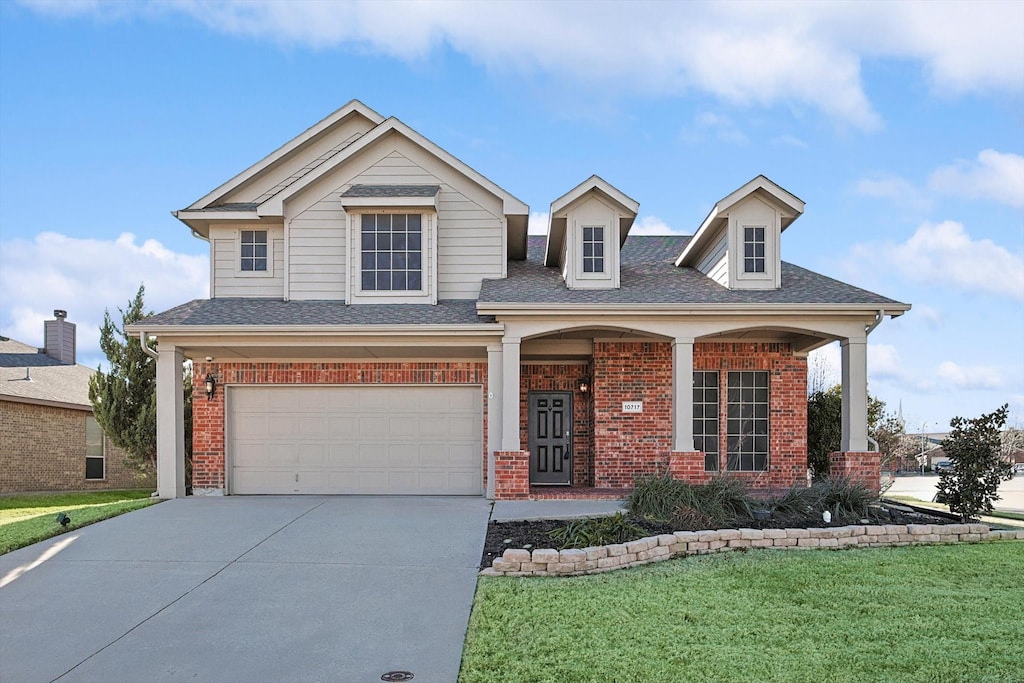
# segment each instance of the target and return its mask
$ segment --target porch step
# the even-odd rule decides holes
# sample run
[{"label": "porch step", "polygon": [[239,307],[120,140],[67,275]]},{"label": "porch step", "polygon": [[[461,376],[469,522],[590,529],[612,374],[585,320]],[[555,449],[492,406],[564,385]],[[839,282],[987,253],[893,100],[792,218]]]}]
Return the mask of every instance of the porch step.
[{"label": "porch step", "polygon": [[530,491],[530,499],[535,500],[615,500],[622,499],[630,493],[629,489],[582,487],[545,487],[531,486]]}]

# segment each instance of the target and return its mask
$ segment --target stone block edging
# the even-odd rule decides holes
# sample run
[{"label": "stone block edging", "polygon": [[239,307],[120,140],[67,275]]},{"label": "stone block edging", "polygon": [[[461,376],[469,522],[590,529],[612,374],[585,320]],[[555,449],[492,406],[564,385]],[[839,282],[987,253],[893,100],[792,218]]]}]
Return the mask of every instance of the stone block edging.
[{"label": "stone block edging", "polygon": [[754,548],[773,548],[789,550],[812,548],[872,547],[1010,540],[1024,540],[1024,530],[991,530],[987,524],[911,524],[907,525],[857,525],[825,528],[757,529],[737,529],[684,531],[648,537],[626,543],[567,550],[541,549],[508,549],[488,567],[479,573],[485,576],[574,576],[594,574],[666,560],[670,558]]}]

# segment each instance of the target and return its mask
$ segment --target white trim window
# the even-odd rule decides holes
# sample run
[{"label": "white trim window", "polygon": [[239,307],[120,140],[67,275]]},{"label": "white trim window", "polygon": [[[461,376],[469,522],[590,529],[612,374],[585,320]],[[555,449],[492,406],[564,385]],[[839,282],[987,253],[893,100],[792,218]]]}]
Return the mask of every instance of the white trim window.
[{"label": "white trim window", "polygon": [[605,245],[605,226],[582,226],[582,272],[588,274],[600,274],[606,272]]},{"label": "white trim window", "polygon": [[436,281],[434,234],[435,213],[421,211],[377,209],[350,215],[350,240],[353,247],[350,251],[350,303],[435,303]]},{"label": "white trim window", "polygon": [[743,257],[743,273],[766,273],[766,226],[743,226]]},{"label": "white trim window", "polygon": [[241,230],[239,241],[240,249],[239,268],[242,273],[261,273],[270,271],[269,265],[270,261],[268,253],[268,230]]},{"label": "white trim window", "polygon": [[422,292],[424,288],[424,261],[423,218],[421,214],[385,213],[360,215],[360,289],[364,292]]},{"label": "white trim window", "polygon": [[103,432],[97,420],[91,415],[86,417],[86,443],[85,480],[106,480],[105,459],[105,441]]}]

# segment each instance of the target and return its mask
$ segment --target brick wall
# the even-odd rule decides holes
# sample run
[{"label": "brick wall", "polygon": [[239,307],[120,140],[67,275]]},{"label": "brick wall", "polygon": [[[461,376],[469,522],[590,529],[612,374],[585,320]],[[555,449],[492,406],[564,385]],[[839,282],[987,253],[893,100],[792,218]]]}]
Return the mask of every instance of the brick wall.
[{"label": "brick wall", "polygon": [[[665,472],[672,443],[672,366],[671,345],[666,342],[599,342],[594,343],[593,362],[594,459],[594,485],[598,487],[631,488],[635,475]],[[623,401],[643,401],[643,413],[622,413]]]},{"label": "brick wall", "polygon": [[830,478],[837,478],[846,477],[863,483],[872,491],[879,491],[881,478],[880,456],[879,452],[832,452],[830,456]]},{"label": "brick wall", "polygon": [[719,466],[721,473],[726,471],[726,455],[727,371],[767,371],[769,375],[769,469],[765,472],[729,472],[748,480],[754,488],[786,488],[806,481],[807,458],[806,359],[794,356],[788,343],[741,343],[726,342],[722,343],[697,343],[694,347],[694,370],[719,370],[720,415],[719,436],[722,451]]},{"label": "brick wall", "polygon": [[[486,480],[487,388],[487,362],[322,362],[280,363],[271,362],[213,363],[198,362],[194,364],[193,437],[193,488],[225,489],[225,435],[224,384],[260,385],[305,384],[311,385],[474,384],[483,385],[483,419],[484,448],[481,454],[484,476]],[[218,387],[213,400],[207,400],[204,387],[205,377],[209,371],[217,377]]]},{"label": "brick wall", "polygon": [[572,423],[573,486],[593,486],[594,478],[592,451],[593,447],[592,414],[593,405],[590,395],[582,395],[576,390],[580,379],[591,376],[591,370],[588,364],[523,364],[521,368],[520,381],[520,437],[522,446],[526,447],[528,443],[528,394],[532,391],[563,391],[572,393],[573,417]]},{"label": "brick wall", "polygon": [[87,411],[7,401],[0,401],[0,493],[36,491],[63,491],[147,488],[155,486],[155,475],[143,476],[125,466],[123,453],[106,440],[106,478],[102,480],[89,480],[85,479],[86,451],[86,419],[91,413]]}]

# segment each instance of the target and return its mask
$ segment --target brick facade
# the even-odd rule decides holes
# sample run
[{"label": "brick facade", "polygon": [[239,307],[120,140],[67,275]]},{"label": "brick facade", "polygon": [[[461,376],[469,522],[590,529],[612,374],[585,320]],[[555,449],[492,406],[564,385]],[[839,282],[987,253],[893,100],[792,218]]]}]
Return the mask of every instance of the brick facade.
[{"label": "brick facade", "polygon": [[142,476],[125,465],[123,453],[106,440],[105,445],[105,480],[89,480],[85,478],[86,456],[86,418],[92,414],[88,411],[0,400],[0,493],[40,491],[72,491],[150,488],[155,486],[155,475]]},{"label": "brick facade", "polygon": [[[636,475],[664,473],[672,443],[672,362],[671,345],[667,342],[604,342],[596,341],[593,353],[594,466],[594,486],[611,488],[631,488]],[[643,401],[642,413],[622,413],[622,403],[626,401]]]},{"label": "brick facade", "polygon": [[[523,363],[520,371],[520,438],[524,448],[528,442],[528,396],[532,391],[566,391],[573,395],[573,488],[630,489],[636,476],[668,472],[695,483],[705,482],[716,473],[704,471],[704,454],[699,452],[672,453],[672,353],[669,341],[596,341],[591,363]],[[224,385],[474,384],[483,386],[483,432],[486,436],[487,398],[487,364],[483,362],[317,362],[290,363],[197,363],[194,368],[194,394],[193,487],[225,489],[225,442]],[[794,355],[787,343],[695,343],[694,369],[720,371],[720,443],[726,444],[727,374],[729,370],[762,370],[769,373],[769,469],[764,472],[729,472],[746,479],[753,488],[784,488],[806,481],[806,359]],[[498,452],[496,456],[496,496],[501,499],[530,497],[527,451]],[[213,372],[218,381],[218,391],[212,400],[206,400],[203,385],[206,372]],[[642,413],[623,413],[622,402],[642,401]],[[591,377],[591,392],[583,396],[576,387],[582,377]],[[486,442],[481,462],[486,477]],[[719,470],[725,472],[726,456],[723,451]]]},{"label": "brick facade", "polygon": [[[265,362],[211,363],[195,362],[193,376],[193,459],[192,484],[195,489],[225,489],[225,385],[333,385],[474,384],[483,386],[483,435],[487,434],[487,362]],[[206,399],[204,384],[206,374],[212,372],[217,379],[218,387],[213,399]],[[482,452],[483,473],[486,479],[486,453]]]}]

